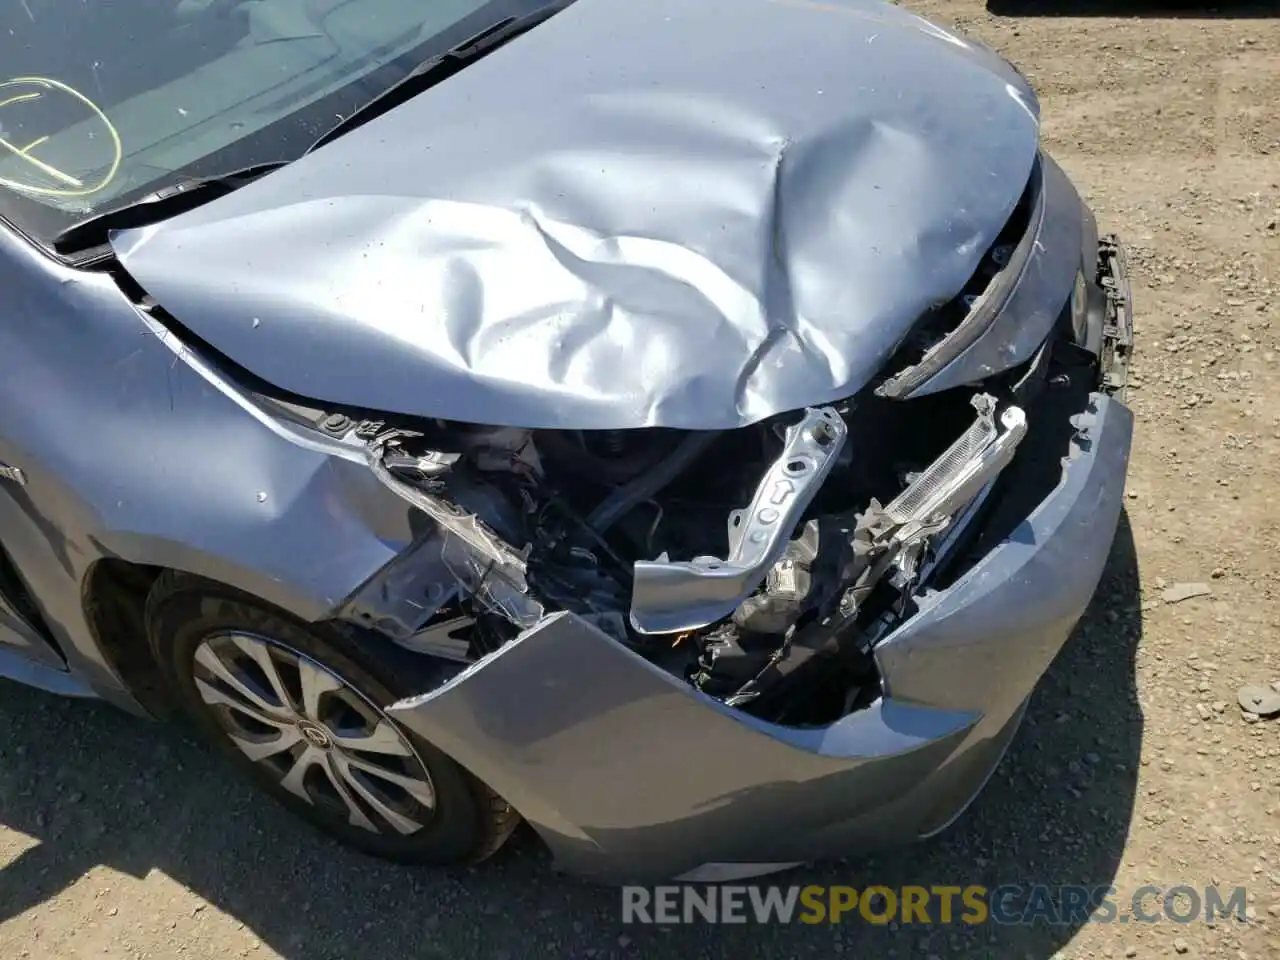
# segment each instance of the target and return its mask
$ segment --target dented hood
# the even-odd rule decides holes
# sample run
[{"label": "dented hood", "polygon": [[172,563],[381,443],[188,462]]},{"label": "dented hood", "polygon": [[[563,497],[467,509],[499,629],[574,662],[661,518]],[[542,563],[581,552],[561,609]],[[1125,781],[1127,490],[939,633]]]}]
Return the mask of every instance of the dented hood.
[{"label": "dented hood", "polygon": [[1016,205],[1036,157],[1038,130],[1035,99],[1018,74],[986,50],[892,7],[856,0],[821,2],[758,0],[579,0],[567,10],[412,100],[283,169],[187,214],[113,237],[121,264],[185,327],[252,373],[302,397],[382,411],[525,427],[620,428],[654,425],[718,430],[849,395],[866,383],[927,308],[957,295]]}]

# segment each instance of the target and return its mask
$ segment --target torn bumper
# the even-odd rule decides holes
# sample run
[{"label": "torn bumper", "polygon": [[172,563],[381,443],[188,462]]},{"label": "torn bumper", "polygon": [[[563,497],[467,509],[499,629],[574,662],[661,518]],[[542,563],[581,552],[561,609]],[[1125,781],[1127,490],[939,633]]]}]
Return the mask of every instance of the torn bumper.
[{"label": "torn bumper", "polygon": [[898,844],[938,831],[961,812],[987,779],[1017,726],[1025,701],[1086,607],[1101,574],[1117,524],[1132,431],[1132,415],[1123,404],[1101,393],[1090,395],[1057,486],[993,549],[947,589],[922,596],[919,610],[876,648],[885,693],[876,703],[823,728],[794,728],[768,724],[704,696],[571,614],[552,615],[438,689],[391,707],[397,719],[447,752],[508,799],[543,836],[563,869],[605,880],[672,878],[710,863],[796,862]]}]

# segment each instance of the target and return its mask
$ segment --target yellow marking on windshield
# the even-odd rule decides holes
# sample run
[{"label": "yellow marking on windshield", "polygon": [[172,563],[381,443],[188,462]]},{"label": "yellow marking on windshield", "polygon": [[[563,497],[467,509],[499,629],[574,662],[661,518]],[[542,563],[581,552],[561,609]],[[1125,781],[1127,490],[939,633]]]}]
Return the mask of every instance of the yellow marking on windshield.
[{"label": "yellow marking on windshield", "polygon": [[[0,137],[0,145],[48,177],[66,186],[60,187],[47,187],[0,177],[0,185],[33,195],[72,198],[86,196],[100,191],[113,181],[119,170],[123,156],[123,147],[118,131],[102,109],[81,92],[60,81],[48,77],[26,76],[0,82],[0,91],[17,86],[37,86],[48,92],[64,93],[86,106],[101,123],[108,135],[113,157],[105,173],[92,182],[87,183],[32,155],[30,151],[50,139],[48,135],[39,137],[23,148],[19,148]],[[16,103],[39,99],[44,93],[28,90],[0,100],[0,108]]]},{"label": "yellow marking on windshield", "polygon": [[6,139],[0,138],[0,146],[10,151],[46,174],[64,183],[77,188],[84,188],[84,182],[28,154],[23,150],[11,144]]},{"label": "yellow marking on windshield", "polygon": [[0,102],[0,108],[14,103],[38,99],[41,97],[41,93],[28,93],[14,96]]}]

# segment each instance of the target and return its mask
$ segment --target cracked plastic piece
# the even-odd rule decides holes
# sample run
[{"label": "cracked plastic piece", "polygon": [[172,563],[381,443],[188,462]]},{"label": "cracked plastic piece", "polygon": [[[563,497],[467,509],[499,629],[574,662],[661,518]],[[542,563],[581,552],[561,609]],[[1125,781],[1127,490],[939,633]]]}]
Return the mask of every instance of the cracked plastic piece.
[{"label": "cracked plastic piece", "polygon": [[469,634],[476,624],[476,618],[468,616],[458,616],[430,625],[406,638],[393,638],[398,645],[413,652],[464,663],[471,662]]},{"label": "cracked plastic piece", "polygon": [[846,440],[847,428],[839,415],[833,408],[807,409],[802,420],[787,429],[783,451],[760,480],[751,502],[744,510],[734,511],[729,517],[729,551],[727,559],[699,557],[685,563],[662,559],[636,562],[630,621],[640,633],[661,633],[700,628],[729,615],[759,584],[786,548],[787,540],[832,467]]}]

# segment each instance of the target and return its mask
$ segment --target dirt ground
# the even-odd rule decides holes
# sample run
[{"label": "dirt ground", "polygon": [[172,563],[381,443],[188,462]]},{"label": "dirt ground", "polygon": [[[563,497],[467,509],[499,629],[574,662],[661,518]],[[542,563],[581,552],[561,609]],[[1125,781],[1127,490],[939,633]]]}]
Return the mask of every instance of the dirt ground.
[{"label": "dirt ground", "polygon": [[[61,701],[4,683],[0,695],[0,957],[24,957],[668,957],[1056,957],[1280,957],[1280,721],[1246,723],[1235,701],[1239,684],[1280,680],[1280,249],[1280,21],[1255,15],[1247,5],[1181,3],[1179,16],[1156,15],[1140,0],[999,0],[996,17],[978,0],[907,0],[906,6],[976,34],[1018,62],[1042,94],[1045,140],[1097,211],[1103,229],[1120,231],[1130,245],[1138,313],[1133,406],[1139,419],[1126,509],[1105,579],[1092,609],[1038,691],[1012,752],[973,810],[937,840],[889,855],[793,872],[786,883],[1111,883],[1125,896],[1144,884],[1247,886],[1250,923],[887,929],[856,923],[830,927],[623,928],[617,894],[552,875],[538,845],[525,836],[484,867],[452,874],[394,868],[341,851],[265,803],[184,735],[90,704]],[[1203,581],[1213,593],[1176,604],[1161,600],[1168,586]]]}]

